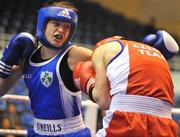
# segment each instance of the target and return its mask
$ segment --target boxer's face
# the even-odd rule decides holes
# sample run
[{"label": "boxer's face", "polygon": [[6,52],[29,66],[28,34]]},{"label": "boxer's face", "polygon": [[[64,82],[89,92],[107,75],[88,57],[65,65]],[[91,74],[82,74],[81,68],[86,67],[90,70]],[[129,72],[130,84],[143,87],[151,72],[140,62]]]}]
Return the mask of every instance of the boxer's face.
[{"label": "boxer's face", "polygon": [[70,33],[71,28],[71,24],[67,22],[59,21],[55,20],[52,20],[48,21],[48,22],[46,26],[45,33],[45,35],[47,39],[52,45],[56,47],[60,47],[66,40],[68,37]]}]

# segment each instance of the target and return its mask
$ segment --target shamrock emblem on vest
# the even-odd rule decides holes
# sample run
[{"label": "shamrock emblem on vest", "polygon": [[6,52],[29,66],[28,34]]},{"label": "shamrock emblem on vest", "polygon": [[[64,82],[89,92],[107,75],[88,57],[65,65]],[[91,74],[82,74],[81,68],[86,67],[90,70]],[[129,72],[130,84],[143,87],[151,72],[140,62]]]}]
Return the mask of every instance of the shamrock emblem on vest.
[{"label": "shamrock emblem on vest", "polygon": [[43,85],[48,88],[52,83],[53,81],[53,73],[48,71],[44,71],[42,72],[41,73],[40,78]]}]

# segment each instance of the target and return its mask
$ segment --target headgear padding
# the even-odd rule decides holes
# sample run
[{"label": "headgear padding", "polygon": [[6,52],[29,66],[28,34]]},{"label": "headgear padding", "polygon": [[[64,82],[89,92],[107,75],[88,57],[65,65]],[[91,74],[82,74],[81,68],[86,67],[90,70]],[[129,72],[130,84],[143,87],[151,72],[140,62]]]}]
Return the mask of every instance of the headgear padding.
[{"label": "headgear padding", "polygon": [[[74,34],[76,29],[77,23],[78,18],[76,12],[72,10],[66,8],[58,7],[43,7],[45,8],[41,8],[38,13],[37,27],[36,34],[37,39],[45,46],[50,48],[59,50],[60,49],[65,48],[63,47],[68,46],[68,43],[72,38]],[[47,21],[52,19],[53,20],[55,20],[62,21],[71,23],[71,28],[70,33],[67,39],[63,45],[59,47],[55,47],[51,44],[48,41],[45,35],[45,28],[47,24]]]}]

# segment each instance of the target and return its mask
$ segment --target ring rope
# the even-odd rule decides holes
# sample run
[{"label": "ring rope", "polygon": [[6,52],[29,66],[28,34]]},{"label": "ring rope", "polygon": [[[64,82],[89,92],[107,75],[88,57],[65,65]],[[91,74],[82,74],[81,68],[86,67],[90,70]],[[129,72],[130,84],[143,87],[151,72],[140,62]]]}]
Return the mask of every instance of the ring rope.
[{"label": "ring rope", "polygon": [[13,135],[25,135],[23,136],[27,135],[27,131],[26,130],[22,130],[8,129],[0,129],[0,135],[6,135],[10,134]]},{"label": "ring rope", "polygon": [[[30,100],[28,96],[21,95],[17,95],[7,94],[1,97],[1,98],[8,101],[9,100],[15,100],[25,102],[30,102]],[[90,100],[84,100],[86,101],[82,101],[82,106],[93,106],[98,107],[98,105],[94,103]]]},{"label": "ring rope", "polygon": [[1,97],[1,98],[8,101],[9,100],[15,100],[25,102],[30,102],[30,100],[28,96],[18,95],[7,94]]}]

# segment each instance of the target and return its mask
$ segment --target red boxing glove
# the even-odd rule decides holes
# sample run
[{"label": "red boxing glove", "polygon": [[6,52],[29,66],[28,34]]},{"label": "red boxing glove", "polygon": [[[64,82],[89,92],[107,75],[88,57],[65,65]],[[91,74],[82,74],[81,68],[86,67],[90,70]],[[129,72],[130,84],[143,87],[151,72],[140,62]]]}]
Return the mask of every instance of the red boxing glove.
[{"label": "red boxing glove", "polygon": [[93,87],[94,89],[95,81],[95,72],[93,68],[92,61],[87,61],[85,62],[81,62],[77,63],[74,69],[73,74],[73,79],[76,87],[83,92],[84,92],[89,96],[91,100],[93,100],[92,96],[92,92],[91,94]]}]

